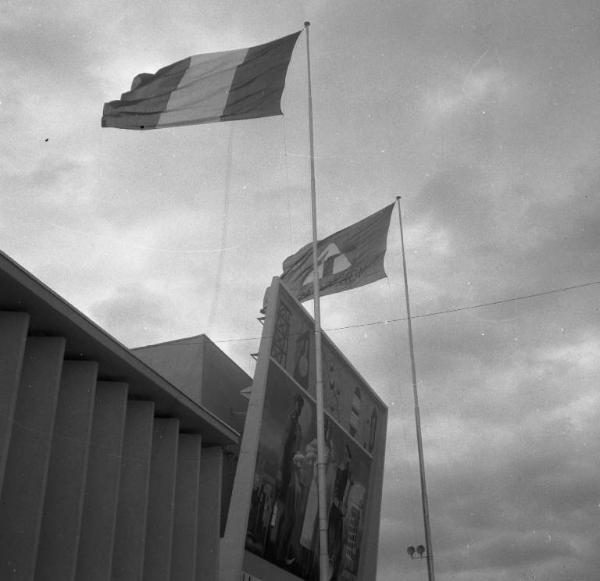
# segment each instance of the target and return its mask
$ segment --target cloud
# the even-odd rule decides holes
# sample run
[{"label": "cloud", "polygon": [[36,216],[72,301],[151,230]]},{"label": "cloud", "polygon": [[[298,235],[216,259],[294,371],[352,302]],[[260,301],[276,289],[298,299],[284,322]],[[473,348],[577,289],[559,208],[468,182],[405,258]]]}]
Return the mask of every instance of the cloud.
[{"label": "cloud", "polygon": [[165,328],[170,327],[169,314],[163,297],[145,288],[142,284],[118,288],[113,295],[97,302],[90,307],[90,311],[93,317],[104,328],[126,345],[131,345],[139,337],[145,335],[154,335],[165,332]]},{"label": "cloud", "polygon": [[[527,570],[546,573],[550,579],[562,579],[559,564],[574,575],[581,570],[581,579],[586,578],[581,558],[586,546],[580,543],[590,529],[589,518],[597,510],[596,471],[591,461],[596,445],[586,436],[598,420],[598,397],[591,377],[596,377],[597,365],[585,355],[594,351],[594,341],[585,336],[570,343],[566,336],[552,348],[525,349],[520,357],[506,354],[501,344],[494,346],[500,370],[481,362],[474,368],[461,362],[442,364],[421,360],[421,374],[434,389],[420,389],[425,452],[433,533],[439,571],[456,579],[513,579]],[[388,563],[403,561],[397,549],[421,541],[419,487],[415,464],[416,452],[410,446],[413,420],[409,397],[404,397],[404,410],[392,408],[389,442],[407,442],[407,446],[396,445],[389,450],[384,498],[393,498],[382,525],[382,559]],[[471,356],[488,352],[468,343],[460,336],[453,336],[454,345]],[[446,353],[449,346],[434,344],[427,348],[428,353]],[[459,384],[446,382],[439,374],[462,378]],[[465,369],[474,369],[472,382],[465,374]],[[431,336],[421,336],[420,343],[431,340]],[[488,375],[477,381],[478,373]]]},{"label": "cloud", "polygon": [[474,68],[468,71],[462,82],[455,78],[455,82],[444,87],[439,87],[426,92],[423,99],[423,108],[425,117],[432,123],[436,123],[456,114],[465,114],[475,110],[484,115],[486,114],[486,106],[503,102],[508,96],[510,85],[506,78],[506,73],[500,68],[488,68],[483,70],[477,69],[477,62]]}]

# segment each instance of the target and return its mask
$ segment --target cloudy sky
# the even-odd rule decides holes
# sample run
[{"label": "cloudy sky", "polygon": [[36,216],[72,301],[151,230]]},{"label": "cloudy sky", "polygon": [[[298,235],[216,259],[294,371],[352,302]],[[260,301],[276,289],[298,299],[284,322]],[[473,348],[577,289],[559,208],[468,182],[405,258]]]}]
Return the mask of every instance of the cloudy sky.
[{"label": "cloudy sky", "polygon": [[[289,70],[282,104],[285,117],[140,132],[100,128],[102,105],[129,88],[132,78],[193,54],[252,46],[299,30],[310,19],[319,229],[323,237],[402,197],[437,581],[592,581],[600,570],[600,398],[599,385],[600,199],[600,5],[594,0],[360,0],[150,1],[145,2],[6,0],[0,7],[0,248],[125,344],[135,346],[206,333],[250,374],[261,328],[256,321],[265,288],[280,271],[283,259],[310,240],[310,191],[307,129],[305,36],[300,36]],[[426,580],[425,562],[407,558],[406,546],[423,542],[418,473],[397,214],[393,213],[385,280],[322,300],[323,327],[390,407],[378,581]]]}]

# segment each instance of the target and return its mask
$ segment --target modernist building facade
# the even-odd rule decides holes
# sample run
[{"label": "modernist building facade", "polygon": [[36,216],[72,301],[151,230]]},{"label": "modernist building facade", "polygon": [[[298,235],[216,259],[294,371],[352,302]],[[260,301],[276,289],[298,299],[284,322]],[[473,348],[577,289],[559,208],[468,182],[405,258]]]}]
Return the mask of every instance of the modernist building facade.
[{"label": "modernist building facade", "polygon": [[[8,257],[0,253],[0,579],[24,581],[165,580],[217,580],[220,539],[247,400],[239,394],[252,380],[204,336],[136,351],[129,350]],[[157,370],[143,362],[155,359]]]}]

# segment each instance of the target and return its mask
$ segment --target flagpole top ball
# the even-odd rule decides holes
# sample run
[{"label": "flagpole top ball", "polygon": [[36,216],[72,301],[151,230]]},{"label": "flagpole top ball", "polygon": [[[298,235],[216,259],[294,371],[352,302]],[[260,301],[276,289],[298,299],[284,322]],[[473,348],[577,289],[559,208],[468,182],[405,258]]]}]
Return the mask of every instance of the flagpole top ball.
[{"label": "flagpole top ball", "polygon": [[309,21],[305,21],[304,24],[305,28],[308,28],[310,26],[310,22]]}]

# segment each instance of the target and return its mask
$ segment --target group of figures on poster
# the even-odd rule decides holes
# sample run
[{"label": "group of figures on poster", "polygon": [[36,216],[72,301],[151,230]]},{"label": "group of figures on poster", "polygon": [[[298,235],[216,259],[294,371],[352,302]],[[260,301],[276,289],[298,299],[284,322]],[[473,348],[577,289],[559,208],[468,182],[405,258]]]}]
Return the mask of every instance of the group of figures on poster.
[{"label": "group of figures on poster", "polygon": [[[263,428],[258,451],[246,546],[252,552],[304,579],[318,579],[318,555],[319,551],[316,422],[314,401],[299,393],[279,369],[273,366],[268,380],[263,415]],[[354,580],[358,566],[364,511],[371,458],[330,418],[325,418],[325,442],[328,551],[331,580]]]},{"label": "group of figures on poster", "polygon": [[[311,380],[310,344],[306,337],[306,323],[287,312],[283,301],[279,306],[278,329],[275,334],[266,386],[262,423],[246,541],[246,549],[275,565],[307,581],[319,580],[319,530],[317,472],[316,409],[314,398],[314,384]],[[377,404],[366,387],[356,380],[355,373],[336,360],[334,347],[326,347],[325,357],[327,373],[324,378],[327,387],[325,425],[326,501],[329,572],[328,580],[356,581],[359,566],[369,482],[377,425]]]}]

